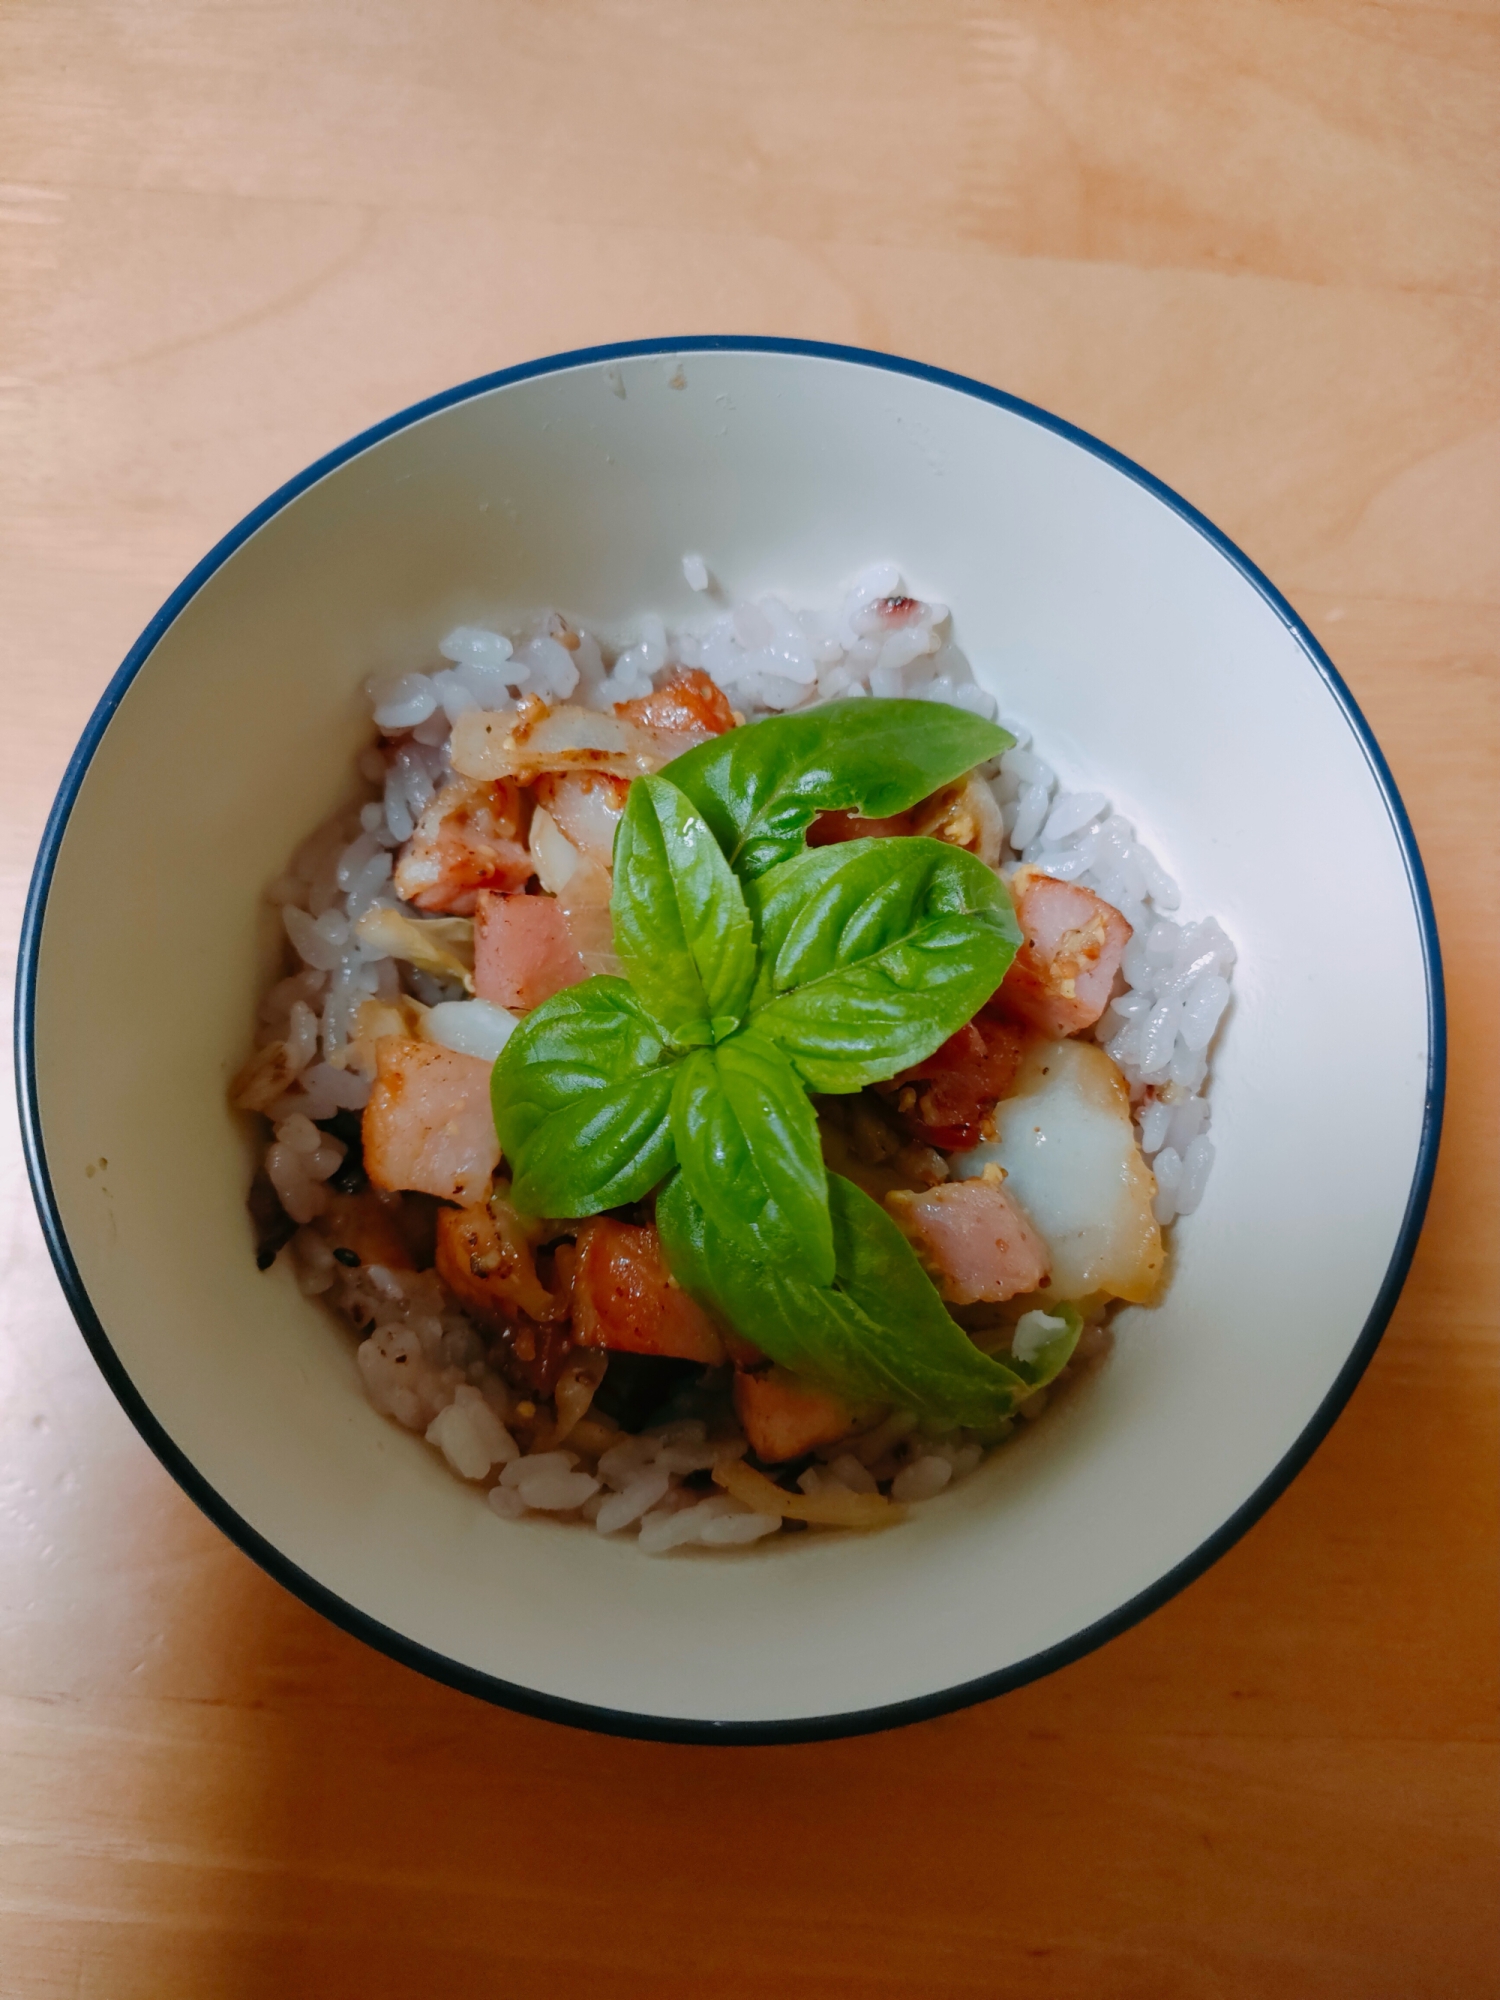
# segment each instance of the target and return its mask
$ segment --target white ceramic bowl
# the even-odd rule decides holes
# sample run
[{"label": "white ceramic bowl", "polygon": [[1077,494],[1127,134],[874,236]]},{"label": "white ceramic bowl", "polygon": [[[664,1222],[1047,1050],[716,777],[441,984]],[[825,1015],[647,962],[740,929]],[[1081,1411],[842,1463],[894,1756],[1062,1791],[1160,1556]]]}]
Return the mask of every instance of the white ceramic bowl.
[{"label": "white ceramic bowl", "polygon": [[[1114,1635],[1204,1569],[1278,1494],[1330,1425],[1374,1348],[1406,1271],[1429,1187],[1441,1105],[1441,989],[1435,933],[1416,846],[1387,769],[1348,692],[1292,609],[1225,538],[1159,482],[1070,426],[976,383],[880,355],[779,341],[713,338],[566,354],[466,385],[397,416],[313,466],[234,529],[168,600],[110,686],[67,773],[38,861],[23,948],[19,1028],[23,1108],[34,1186],[60,1276],[99,1364],[149,1444],[207,1513],[273,1575],[346,1628],[439,1679],[524,1710],[642,1736],[745,1741],[836,1735],[931,1714],[1017,1685]],[[691,547],[737,590],[818,602],[871,558],[894,558],[915,591],[947,601],[977,673],[1073,785],[1107,791],[1182,883],[1188,914],[1217,913],[1240,948],[1233,1007],[1213,1060],[1215,1169],[1201,1210],[1176,1228],[1170,1289],[1156,1308],[1123,1312],[1108,1365],[972,1479],[879,1537],[801,1537],[746,1554],[653,1558],[571,1526],[500,1523],[425,1444],[374,1413],[359,1393],[351,1341],[281,1271],[256,1272],[244,1204],[251,1140],[224,1102],[274,946],[260,894],[298,839],[342,799],[367,725],[361,678],[425,650],[458,618],[554,604],[614,627],[647,608],[691,614],[679,558]]]}]

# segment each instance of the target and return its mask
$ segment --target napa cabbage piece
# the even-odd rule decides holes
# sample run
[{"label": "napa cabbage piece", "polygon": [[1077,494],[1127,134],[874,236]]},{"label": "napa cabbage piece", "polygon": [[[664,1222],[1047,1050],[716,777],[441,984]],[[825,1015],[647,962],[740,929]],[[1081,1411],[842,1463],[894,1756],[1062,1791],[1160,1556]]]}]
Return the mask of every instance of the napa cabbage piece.
[{"label": "napa cabbage piece", "polygon": [[711,1472],[715,1483],[754,1512],[826,1527],[871,1531],[894,1525],[905,1518],[905,1508],[881,1494],[826,1491],[813,1495],[791,1492],[775,1484],[766,1475],[736,1459],[725,1458],[716,1463]]},{"label": "napa cabbage piece", "polygon": [[490,781],[509,778],[525,784],[544,774],[593,773],[625,780],[653,772],[711,733],[705,729],[658,729],[632,722],[615,713],[570,705],[550,707],[533,700],[517,711],[469,711],[453,725],[450,754],[454,769],[462,776]]},{"label": "napa cabbage piece", "polygon": [[954,1158],[954,1175],[975,1178],[991,1163],[1005,1171],[1007,1189],[1018,1199],[1051,1253],[1051,1277],[1038,1299],[1044,1302],[1106,1296],[1143,1304],[1153,1298],[1163,1275],[1165,1257],[1160,1226],[1153,1215],[1156,1181],[1139,1148],[1125,1078],[1101,1047],[1079,1040],[1051,1041],[1039,1037],[1028,1043],[1013,1092],[995,1107],[996,1138]]},{"label": "napa cabbage piece", "polygon": [[461,983],[471,995],[474,991],[474,927],[472,919],[458,917],[417,920],[396,909],[378,905],[362,914],[354,929],[359,941],[442,979]]}]

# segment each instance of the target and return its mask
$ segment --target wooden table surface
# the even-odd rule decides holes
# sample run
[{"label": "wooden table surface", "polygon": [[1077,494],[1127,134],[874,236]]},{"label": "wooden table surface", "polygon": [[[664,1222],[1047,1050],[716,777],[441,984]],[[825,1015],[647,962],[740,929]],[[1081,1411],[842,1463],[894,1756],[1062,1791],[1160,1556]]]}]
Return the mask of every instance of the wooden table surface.
[{"label": "wooden table surface", "polygon": [[965,1714],[872,1739],[766,1751],[613,1742],[506,1714],[429,1684],[319,1622],[200,1519],[137,1438],[93,1369],[46,1261],[11,1131],[4,1137],[0,1502],[0,1994],[118,2000],[261,1996],[1090,1996],[1466,1996],[1494,1995],[1496,1399],[1496,623],[1496,120],[1500,11],[1490,0],[811,0],[11,0],[0,14],[0,616],[6,696],[0,875],[8,947],[46,809],[75,737],[111,671],[160,599],[239,514],[315,455],[419,395],[530,355],[612,338],[717,330],[816,336],[916,354],[1036,399],[1142,460],[1226,527],[1311,619],[1373,722],[1405,793],[1431,874],[1449,967],[1453,1062],[1447,1128],[1427,1232],[1390,1332],[1340,1424],[1290,1492],[1223,1562],[1140,1628],[1045,1682]]}]

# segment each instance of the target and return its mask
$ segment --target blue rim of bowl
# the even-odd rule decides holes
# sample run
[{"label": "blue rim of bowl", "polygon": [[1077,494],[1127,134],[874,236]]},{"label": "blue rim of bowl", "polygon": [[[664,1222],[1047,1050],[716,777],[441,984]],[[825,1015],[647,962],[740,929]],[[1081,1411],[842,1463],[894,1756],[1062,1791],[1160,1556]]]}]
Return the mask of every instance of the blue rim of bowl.
[{"label": "blue rim of bowl", "polygon": [[[930,1719],[1005,1693],[1078,1660],[1148,1616],[1202,1574],[1250,1528],[1290,1484],[1331,1428],[1375,1352],[1404,1284],[1426,1211],[1438,1155],[1446,1070],[1446,1015],[1440,947],[1430,893],[1410,819],[1379,745],[1350,691],[1306,624],[1249,558],[1202,513],[1143,467],[1083,430],[1023,400],[959,374],[874,350],[776,337],[709,335],[617,343],[564,352],[479,377],[411,405],[326,454],[253,509],[207,553],[153,617],[109,683],[73,752],[48,819],[32,877],[20,941],[15,1028],[17,1085],[26,1164],[50,1254],[72,1312],[97,1363],[127,1415],[168,1472],[212,1521],[268,1574],[343,1630],[434,1680],[521,1713],[598,1732],[659,1741],[740,1745],[791,1743],[859,1735]],[[756,1722],[653,1716],[581,1703],[501,1680],[438,1654],[362,1613],[287,1559],[230,1507],[172,1441],[134,1386],[96,1313],[72,1256],[47,1167],[34,1059],[36,985],[47,898],[63,836],[90,763],[124,694],[163,635],[205,583],[257,530],[308,488],[382,440],[455,405],[528,379],[632,358],[728,351],[818,358],[913,377],[1006,410],[1064,438],[1129,478],[1195,529],[1246,579],[1292,634],[1345,717],[1385,804],[1403,858],[1422,943],[1427,998],[1428,1062],[1423,1127],[1403,1220],[1376,1301],[1338,1376],[1302,1433],[1255,1492],[1207,1539],[1155,1583],[1069,1639],[991,1674],[905,1701],[847,1713]]]}]

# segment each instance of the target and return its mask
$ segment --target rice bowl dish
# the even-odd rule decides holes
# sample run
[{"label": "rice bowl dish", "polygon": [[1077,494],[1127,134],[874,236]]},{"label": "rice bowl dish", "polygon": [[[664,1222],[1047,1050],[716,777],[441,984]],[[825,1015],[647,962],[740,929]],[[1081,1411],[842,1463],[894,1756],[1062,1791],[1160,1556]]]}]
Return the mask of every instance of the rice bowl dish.
[{"label": "rice bowl dish", "polygon": [[[477,1697],[574,1725],[678,1741],[786,1742],[883,1728],[1000,1694],[1095,1648],[1184,1588],[1260,1516],[1323,1438],[1378,1342],[1410,1259],[1431,1178],[1442,1101],[1442,979],[1419,855],[1379,748],[1314,637],[1253,563],[1184,501],[1095,439],[990,387],[889,357],[790,342],[716,338],[551,357],[444,393],[339,448],[258,507],[183,582],[133,647],[82,739],[47,826],[21,941],[17,1063],[28,1168],[57,1270],[91,1353],[134,1426],[193,1502],[281,1585],[367,1645]],[[1065,1372],[1031,1396],[1046,1328],[1016,1338],[1024,1293],[967,1306],[940,1297],[942,1259],[895,1229],[879,1180],[958,1077],[780,1079],[794,1253],[695,1270],[689,1229],[681,1292],[723,1340],[739,1321],[713,1291],[752,1286],[764,1337],[744,1374],[894,1366],[938,1464],[972,1432],[985,1457],[928,1499],[890,1497],[912,1449],[902,1440],[868,1509],[827,1449],[667,1472],[671,1521],[733,1491],[715,1474],[760,1473],[783,1525],[742,1548],[692,1540],[653,1557],[636,1521],[603,1533],[585,1510],[627,1491],[630,1452],[734,1443],[733,1357],[712,1409],[607,1407],[671,1359],[600,1346],[608,1382],[583,1413],[628,1448],[585,1501],[500,1519],[488,1493],[539,1449],[492,1330],[446,1303],[415,1339],[476,1341],[434,1418],[373,1408],[358,1355],[376,1323],[350,1324],[304,1256],[266,1228],[317,1232],[370,1165],[359,1108],[296,1125],[280,1099],[369,1073],[328,1058],[329,1001],[344,1000],[348,1046],[371,995],[338,978],[348,935],[315,967],[294,955],[284,907],[335,934],[349,915],[335,866],[385,797],[394,751],[427,757],[415,715],[382,730],[361,690],[466,668],[439,648],[461,632],[502,665],[527,648],[550,607],[598,642],[606,674],[662,625],[669,649],[766,600],[837,623],[843,583],[889,552],[912,599],[954,606],[938,642],[958,645],[998,715],[913,698],[938,654],[907,661],[893,695],[807,694],[785,711],[700,667],[745,723],[631,780],[662,835],[622,901],[683,869],[660,812],[688,781],[725,863],[735,840],[702,766],[769,769],[774,731],[818,731],[861,710],[950,718],[946,757],[971,725],[1011,731],[967,761],[1006,820],[1034,783],[1043,832],[989,864],[933,831],[861,833],[790,861],[862,877],[892,936],[922,883],[945,886],[963,978],[976,982],[1026,903],[1025,865],[1050,850],[1058,886],[1141,904],[1111,994],[1128,1010],[1060,1039],[1062,1079],[1037,1061],[995,1098],[997,1159],[936,1146],[947,1180],[886,1190],[916,1202],[995,1173],[1065,1276],[1063,1229],[1006,1121],[1090,1104],[1078,1073],[1109,1062],[1126,1099],[1120,1160],[1162,1239],[1162,1279],[1150,1299],[1087,1312]],[[617,1000],[608,1060],[640,1084],[663,1179],[643,1203],[590,1212],[605,1152],[529,1137],[567,1080],[555,1041],[590,982],[517,1007],[488,1127],[533,1264],[554,1299],[561,1251],[640,1242],[664,1183],[705,1159],[708,1066],[746,1065],[788,942],[752,932],[722,1006],[685,1016],[675,986],[651,989],[682,1039],[663,1042],[621,995],[653,987],[636,946],[592,981]],[[1232,1002],[1205,1049],[1178,1048],[1188,931],[1214,917],[1237,950]],[[394,960],[406,1056],[439,1067],[465,1053],[432,1038],[484,1016],[443,956],[426,1000]],[[396,893],[395,863],[437,793],[377,837],[375,923],[447,933],[460,958],[482,923]],[[857,1316],[837,1269],[850,1213],[902,1294],[903,1312]],[[244,1204],[283,1124],[313,1170],[282,1177],[330,1203],[300,1224],[262,1178],[253,1231]],[[265,1115],[232,1107],[230,1085],[277,1039],[291,1064]],[[886,726],[879,765],[916,784],[938,738]],[[428,1230],[474,1203],[402,1188],[380,1212]],[[1196,1111],[1130,1072],[1209,1059]],[[1109,822],[1132,829],[1144,895],[1103,874]],[[757,906],[763,879],[705,862],[713,907]],[[255,1016],[283,979],[323,975],[305,1015]],[[783,1507],[877,1513],[888,1532],[805,1524]],[[1074,836],[1051,809],[1092,793],[1112,805]],[[381,1268],[443,1286],[429,1241]],[[663,1069],[683,1076],[683,1158],[662,1109]],[[761,1198],[713,1224],[742,1239],[775,1223]],[[526,684],[512,685],[492,734],[492,755],[517,733]],[[611,727],[578,678],[567,729]],[[1175,909],[1149,889],[1141,847],[1182,887]],[[563,899],[538,876],[492,897],[535,904]],[[556,1472],[598,1480],[589,1434]],[[822,1021],[846,1056],[859,1023],[846,1008]],[[815,1341],[781,1309],[792,1290],[816,1317]],[[695,979],[679,927],[656,951]],[[296,850],[345,814],[322,859]],[[848,927],[825,902],[809,943]],[[531,854],[534,825],[488,827]],[[664,654],[643,701],[681,678]],[[813,1283],[834,1231],[835,1284]],[[801,1100],[828,1151],[811,1161]],[[931,1042],[884,1054],[916,1070]],[[982,993],[966,1023],[987,1042]]]},{"label": "rice bowl dish", "polygon": [[[941,605],[908,597],[895,565],[872,564],[827,608],[795,608],[770,593],[673,630],[652,613],[622,648],[550,608],[509,632],[471,624],[448,632],[433,661],[368,684],[377,739],[357,762],[366,795],[312,833],[268,892],[285,925],[289,965],[263,998],[255,1049],[230,1096],[272,1128],[251,1199],[262,1269],[285,1250],[301,1285],[359,1332],[359,1377],[373,1407],[426,1440],[503,1520],[546,1514],[634,1540],[644,1553],[747,1546],[786,1530],[880,1529],[963,1478],[1107,1353],[1118,1302],[1150,1303],[1167,1280],[1163,1232],[1198,1206],[1214,1157],[1206,1092],[1210,1049],[1228,1002],[1234,947],[1214,918],[1179,922],[1180,891],[1102,792],[1065,791],[1019,720],[999,726]],[[627,971],[612,911],[618,835],[638,781],[684,777],[705,745],[791,740],[776,718],[815,717],[814,747],[889,715],[909,745],[940,723],[937,711],[972,724],[899,812],[864,817],[815,793],[777,858],[865,859],[889,876],[935,841],[987,870],[1015,933],[958,1017],[915,994],[917,1060],[867,1063],[854,1083],[802,1062],[836,1211],[914,1252],[904,1310],[922,1319],[925,1295],[1008,1380],[979,1414],[894,1372],[867,1380],[859,1359],[777,1348],[753,1285],[728,1298],[708,1259],[693,1286],[690,1248],[666,1230],[670,1182],[649,1171],[586,1204],[520,1198],[525,1164],[501,1148],[500,1090],[520,1022],[537,1032],[559,995],[603,988]],[[703,556],[689,553],[682,572],[695,592],[717,592]],[[916,1337],[899,1304],[881,1305],[897,1345]],[[723,949],[723,913],[706,925],[706,959]],[[707,1201],[723,1172],[723,1153],[704,1162]],[[770,1238],[746,1245],[754,1265],[779,1254]],[[864,784],[882,779],[872,737]],[[821,887],[789,885],[799,907]]]}]

